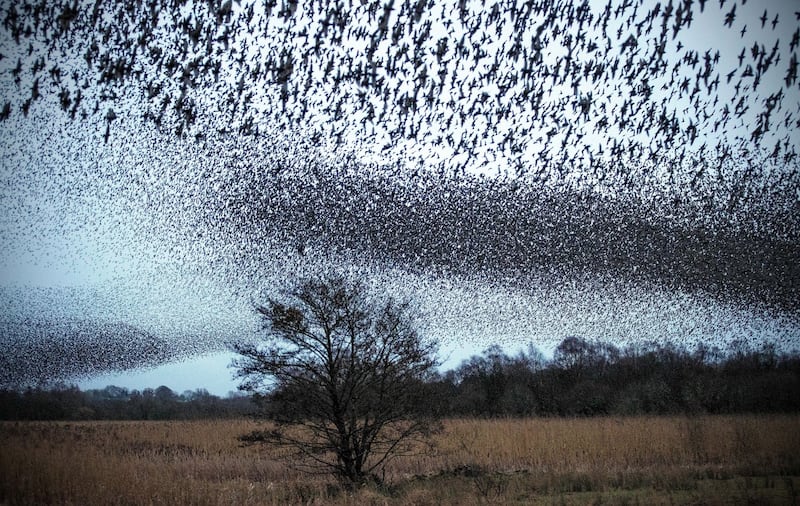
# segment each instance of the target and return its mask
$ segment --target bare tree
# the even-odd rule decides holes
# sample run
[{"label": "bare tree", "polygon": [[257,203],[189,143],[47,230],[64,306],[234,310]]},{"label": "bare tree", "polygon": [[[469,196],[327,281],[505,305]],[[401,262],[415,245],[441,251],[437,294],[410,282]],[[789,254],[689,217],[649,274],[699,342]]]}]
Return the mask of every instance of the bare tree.
[{"label": "bare tree", "polygon": [[306,280],[287,293],[283,300],[272,300],[256,309],[263,317],[268,339],[262,344],[237,344],[234,349],[241,356],[232,363],[243,382],[240,389],[258,394],[275,426],[272,430],[255,432],[241,439],[253,442],[262,441],[292,448],[292,463],[308,470],[332,472],[345,481],[357,484],[377,475],[391,458],[420,450],[428,435],[441,426],[435,419],[421,415],[420,403],[424,402],[424,384],[436,368],[436,344],[418,334],[409,302],[371,296],[363,285],[338,278]]}]

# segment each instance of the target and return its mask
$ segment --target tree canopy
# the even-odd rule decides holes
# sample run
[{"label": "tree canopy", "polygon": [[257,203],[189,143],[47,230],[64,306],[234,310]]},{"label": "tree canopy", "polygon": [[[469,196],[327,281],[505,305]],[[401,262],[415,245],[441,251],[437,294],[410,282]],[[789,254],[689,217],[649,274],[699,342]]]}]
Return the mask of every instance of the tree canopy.
[{"label": "tree canopy", "polygon": [[436,365],[435,343],[424,338],[416,329],[410,303],[376,298],[361,284],[336,277],[302,281],[282,300],[272,299],[257,309],[264,319],[267,338],[265,344],[237,344],[234,349],[242,356],[233,363],[243,381],[242,389],[262,395],[267,402],[269,417],[277,424],[273,430],[257,432],[243,438],[248,441],[268,441],[293,449],[294,462],[307,469],[331,471],[348,482],[360,482],[372,475],[394,456],[419,450],[418,444],[436,425],[429,417],[419,416],[417,407],[423,400],[423,382],[431,376]]}]

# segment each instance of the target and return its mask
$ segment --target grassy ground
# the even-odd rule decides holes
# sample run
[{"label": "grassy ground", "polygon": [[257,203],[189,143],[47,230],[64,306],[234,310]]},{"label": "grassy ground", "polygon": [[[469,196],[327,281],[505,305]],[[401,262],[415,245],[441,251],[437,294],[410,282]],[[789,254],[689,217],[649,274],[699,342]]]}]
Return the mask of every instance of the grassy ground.
[{"label": "grassy ground", "polygon": [[272,448],[240,446],[236,437],[258,427],[251,421],[154,422],[0,423],[0,504],[73,504],[77,505],[146,504],[353,504],[797,504],[800,500],[800,416],[722,416],[718,417],[650,417],[575,419],[448,420],[432,454],[394,460],[386,470],[386,484],[347,492],[327,477],[301,474],[279,459]]}]

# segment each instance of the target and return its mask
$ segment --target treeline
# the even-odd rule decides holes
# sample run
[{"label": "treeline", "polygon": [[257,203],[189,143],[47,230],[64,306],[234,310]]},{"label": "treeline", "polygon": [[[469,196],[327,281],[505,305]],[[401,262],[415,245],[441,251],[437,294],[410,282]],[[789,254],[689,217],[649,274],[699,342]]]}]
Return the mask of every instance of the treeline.
[{"label": "treeline", "polygon": [[701,344],[692,349],[666,343],[635,344],[622,348],[606,343],[570,336],[558,346],[550,361],[532,346],[515,356],[509,356],[496,346],[489,347],[481,356],[473,357],[426,386],[436,401],[429,404],[445,416],[591,416],[595,415],[765,413],[800,411],[800,355],[796,352],[778,352],[775,345],[767,344],[754,348],[739,340],[725,350]]},{"label": "treeline", "polygon": [[133,390],[110,385],[103,389],[82,391],[76,386],[60,385],[49,389],[31,388],[23,391],[0,390],[0,420],[180,420],[242,417],[255,411],[248,396],[230,395],[224,398],[209,394],[204,388],[177,394],[164,385],[155,389]]},{"label": "treeline", "polygon": [[[533,346],[511,357],[496,345],[422,385],[424,401],[419,409],[430,414],[452,417],[561,416],[764,413],[800,412],[800,353],[778,352],[776,346],[768,344],[755,348],[738,341],[724,350],[700,344],[692,349],[668,343],[644,343],[620,348],[612,344],[570,336],[560,343],[550,360]],[[252,414],[257,409],[249,396],[236,395],[220,398],[202,389],[177,394],[165,386],[140,391],[111,386],[101,390],[80,391],[76,386],[63,386],[49,389],[0,390],[0,420],[147,420],[229,418]],[[269,401],[267,397],[258,403],[269,412]]]}]

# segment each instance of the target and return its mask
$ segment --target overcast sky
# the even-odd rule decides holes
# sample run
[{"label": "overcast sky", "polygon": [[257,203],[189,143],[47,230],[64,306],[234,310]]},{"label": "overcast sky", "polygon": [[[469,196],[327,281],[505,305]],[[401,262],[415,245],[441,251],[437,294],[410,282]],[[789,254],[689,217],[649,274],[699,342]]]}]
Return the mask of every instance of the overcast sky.
[{"label": "overcast sky", "polygon": [[[143,371],[121,372],[80,381],[81,387],[101,387],[109,383],[136,389],[166,385],[178,392],[201,387],[221,396],[235,388],[229,367],[230,354],[223,351],[228,340],[258,334],[259,323],[252,309],[257,296],[271,292],[254,286],[258,280],[269,287],[293,273],[314,273],[331,261],[366,276],[393,295],[414,297],[433,323],[428,331],[442,340],[442,353],[450,367],[496,341],[512,352],[530,341],[548,351],[567,335],[618,339],[623,342],[673,335],[688,341],[712,336],[721,340],[740,338],[781,341],[796,345],[800,330],[797,315],[784,314],[765,306],[729,303],[668,287],[646,286],[588,276],[524,287],[487,278],[411,273],[362,258],[299,258],[290,243],[246,244],[258,235],[225,235],[206,225],[212,205],[220,203],[215,190],[242,173],[272,163],[266,147],[244,143],[239,153],[230,141],[198,143],[165,135],[133,115],[115,124],[111,143],[104,143],[97,124],[75,125],[60,110],[55,96],[41,101],[26,118],[16,114],[0,124],[0,211],[0,302],[4,321],[79,320],[130,324],[176,343],[175,363]],[[768,46],[796,30],[793,2],[751,2],[739,7],[733,28],[724,27],[719,13],[700,20],[667,48],[674,52],[678,43],[701,50],[718,47],[721,57],[720,69],[734,68],[740,49],[758,42]],[[426,123],[418,140],[393,146],[393,157],[458,158],[464,154],[431,145],[440,125]],[[238,256],[255,249],[263,278],[232,287]],[[486,159],[471,169],[492,176],[503,172],[505,159],[485,148]],[[383,156],[387,132],[375,131],[373,142],[359,145],[369,157]],[[0,76],[0,88],[7,97],[18,89],[11,82],[12,58],[5,58]],[[776,30],[760,29],[759,17],[765,5],[782,16]],[[765,75],[764,88],[780,87],[782,67]],[[514,117],[496,128],[498,137],[513,127]],[[292,138],[273,143],[291,154]],[[715,1],[705,4],[709,12],[728,11]],[[13,43],[4,31],[3,52],[11,52]],[[354,123],[359,121],[359,111],[344,111]],[[798,104],[796,86],[786,104]],[[545,52],[545,59],[563,58],[563,54]],[[490,54],[498,41],[489,41],[484,47]],[[800,128],[790,135],[800,146]],[[480,68],[463,75],[468,83]],[[591,2],[599,10],[606,2]]]}]

